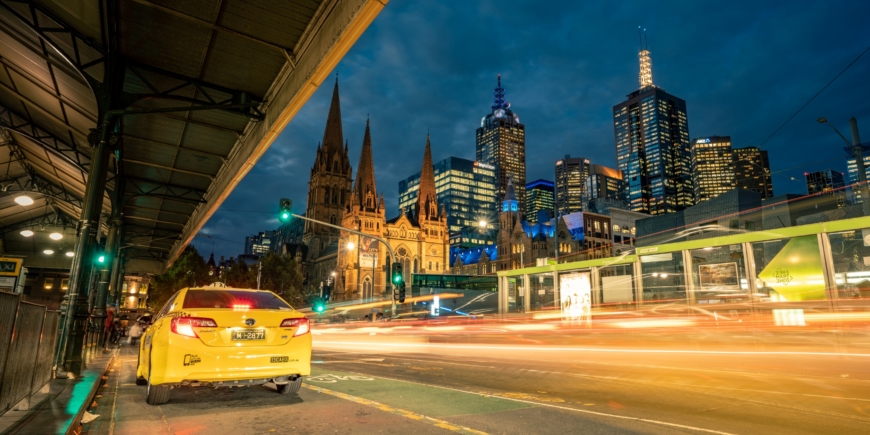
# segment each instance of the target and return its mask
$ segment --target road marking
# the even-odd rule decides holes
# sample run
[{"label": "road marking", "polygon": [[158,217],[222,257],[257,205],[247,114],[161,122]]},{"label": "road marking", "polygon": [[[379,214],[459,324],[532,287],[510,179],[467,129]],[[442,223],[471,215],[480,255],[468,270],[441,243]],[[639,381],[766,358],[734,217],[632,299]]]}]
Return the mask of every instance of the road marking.
[{"label": "road marking", "polygon": [[[581,409],[526,400],[495,394],[473,392],[444,386],[421,383],[394,378],[379,376],[377,378],[443,389],[469,394],[487,397],[497,397],[501,399],[534,405],[548,407],[568,411],[626,420],[636,421],[690,430],[707,433],[722,435],[736,435],[732,433],[673,423],[636,417],[624,416]],[[317,391],[320,387],[307,386],[303,384],[304,387]],[[470,433],[479,434],[483,432],[474,431]],[[338,394],[344,394],[342,393],[332,392]],[[367,401],[373,403],[378,403],[376,402]]]},{"label": "road marking", "polygon": [[373,407],[381,410],[445,429],[461,434],[476,435],[489,435],[484,432],[453,424],[446,421],[411,412],[400,408],[396,408],[363,398],[331,390],[318,386],[310,386],[303,383],[303,387],[314,391],[335,396],[347,400],[364,405]]}]

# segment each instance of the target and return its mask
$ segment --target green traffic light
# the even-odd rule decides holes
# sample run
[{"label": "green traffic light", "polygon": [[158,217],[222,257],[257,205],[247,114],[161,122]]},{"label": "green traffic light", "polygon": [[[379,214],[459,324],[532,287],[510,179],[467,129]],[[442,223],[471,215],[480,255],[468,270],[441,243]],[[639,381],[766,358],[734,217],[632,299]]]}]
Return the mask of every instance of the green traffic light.
[{"label": "green traffic light", "polygon": [[399,283],[401,280],[401,276],[398,276],[398,275],[394,277],[394,281],[395,283]]},{"label": "green traffic light", "polygon": [[98,260],[99,263],[105,263],[105,255],[100,255],[97,260]]},{"label": "green traffic light", "polygon": [[323,312],[325,308],[322,304],[318,304],[316,305],[315,306],[315,311],[319,313]]},{"label": "green traffic light", "polygon": [[289,214],[285,212],[285,213],[282,214],[282,218],[284,219],[288,219],[289,218]]}]

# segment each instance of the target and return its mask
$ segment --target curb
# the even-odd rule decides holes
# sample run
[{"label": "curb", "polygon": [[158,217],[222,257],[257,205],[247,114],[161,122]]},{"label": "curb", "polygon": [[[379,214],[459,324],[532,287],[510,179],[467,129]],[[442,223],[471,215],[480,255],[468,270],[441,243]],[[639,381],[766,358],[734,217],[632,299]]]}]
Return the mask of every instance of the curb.
[{"label": "curb", "polygon": [[118,355],[117,351],[113,351],[113,353],[107,362],[105,368],[100,373],[87,396],[87,398],[75,415],[72,420],[69,421],[69,427],[63,433],[66,435],[81,435],[83,428],[81,421],[83,415],[93,401],[99,389],[103,382],[102,377],[107,374],[109,369],[112,365]]}]

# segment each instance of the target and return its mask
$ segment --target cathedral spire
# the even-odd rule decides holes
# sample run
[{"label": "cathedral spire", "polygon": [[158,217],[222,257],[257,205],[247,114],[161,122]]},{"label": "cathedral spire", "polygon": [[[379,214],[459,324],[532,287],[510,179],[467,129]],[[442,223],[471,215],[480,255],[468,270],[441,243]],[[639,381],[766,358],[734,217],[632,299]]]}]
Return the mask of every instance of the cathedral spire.
[{"label": "cathedral spire", "polygon": [[[377,196],[374,171],[370,131],[370,122],[367,120],[361,153],[357,171],[357,177],[354,185],[353,196],[359,205],[363,208],[375,208],[377,200]],[[371,202],[366,200],[371,198]]]},{"label": "cathedral spire", "polygon": [[420,177],[418,195],[416,206],[416,210],[418,219],[424,215],[430,218],[434,218],[437,213],[437,201],[433,166],[431,152],[430,137],[427,133],[427,140],[424,153],[424,158]]},{"label": "cathedral spire", "polygon": [[324,150],[330,155],[334,153],[341,153],[342,141],[344,143],[341,118],[338,80],[336,76],[336,80],[325,129],[322,144]]}]

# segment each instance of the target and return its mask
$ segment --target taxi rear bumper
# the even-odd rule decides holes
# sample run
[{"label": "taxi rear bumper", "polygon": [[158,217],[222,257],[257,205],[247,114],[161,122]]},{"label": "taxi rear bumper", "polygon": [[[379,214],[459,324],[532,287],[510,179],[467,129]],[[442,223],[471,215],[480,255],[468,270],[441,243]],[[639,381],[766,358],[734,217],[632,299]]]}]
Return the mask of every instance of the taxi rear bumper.
[{"label": "taxi rear bumper", "polygon": [[311,334],[292,338],[287,344],[267,346],[231,346],[219,347],[207,346],[197,338],[178,336],[172,337],[167,345],[154,347],[152,351],[151,383],[155,385],[169,384],[178,386],[204,384],[218,386],[254,385],[272,382],[274,378],[308,376],[311,370]]}]

